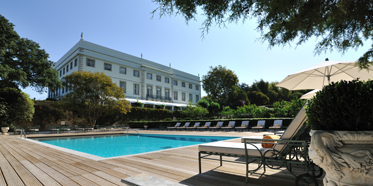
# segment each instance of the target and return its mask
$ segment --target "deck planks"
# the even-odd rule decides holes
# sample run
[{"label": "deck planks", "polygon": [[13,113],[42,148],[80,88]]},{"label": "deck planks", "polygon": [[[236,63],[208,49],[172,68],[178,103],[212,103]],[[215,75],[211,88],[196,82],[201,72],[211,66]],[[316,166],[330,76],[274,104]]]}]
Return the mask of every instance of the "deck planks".
[{"label": "deck planks", "polygon": [[6,186],[7,185],[5,180],[3,176],[3,174],[1,170],[1,166],[0,169],[0,186]]},{"label": "deck planks", "polygon": [[[0,150],[6,158],[13,168],[17,173],[24,184],[27,185],[42,186],[42,184],[34,177],[32,173],[23,166],[22,163],[17,160],[16,157],[19,156],[19,155],[14,152],[10,149],[5,149],[4,146],[0,146],[1,149]],[[7,145],[5,144],[4,144],[5,146]]]},{"label": "deck planks", "polygon": [[[15,170],[8,161],[5,157],[3,153],[4,152],[0,153],[0,163],[2,172],[6,182],[8,185],[17,186],[24,186],[24,184],[20,177],[18,175]],[[3,145],[0,145],[0,149],[2,149]]]}]

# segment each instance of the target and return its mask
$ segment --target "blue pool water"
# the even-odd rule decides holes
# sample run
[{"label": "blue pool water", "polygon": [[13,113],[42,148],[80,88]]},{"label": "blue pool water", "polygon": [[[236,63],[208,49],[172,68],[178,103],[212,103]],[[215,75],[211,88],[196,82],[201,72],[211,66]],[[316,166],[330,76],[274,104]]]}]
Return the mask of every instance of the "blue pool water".
[{"label": "blue pool water", "polygon": [[61,147],[94,155],[106,158],[118,156],[129,155],[162,150],[193,145],[236,138],[236,137],[205,136],[177,135],[169,135],[147,134],[134,135],[132,134],[124,134],[122,135],[114,135],[94,136],[47,138],[34,138],[34,140]]}]

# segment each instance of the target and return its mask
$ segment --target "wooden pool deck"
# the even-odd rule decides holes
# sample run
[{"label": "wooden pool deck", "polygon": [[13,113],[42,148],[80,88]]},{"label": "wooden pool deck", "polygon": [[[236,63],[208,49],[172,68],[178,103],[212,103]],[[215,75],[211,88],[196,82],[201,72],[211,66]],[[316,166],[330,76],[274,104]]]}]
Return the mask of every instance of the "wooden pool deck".
[{"label": "wooden pool deck", "polygon": [[[19,135],[10,135],[8,136],[0,136],[0,186],[7,185],[11,186],[34,185],[44,185],[48,186],[59,185],[85,186],[102,185],[128,185],[121,182],[121,179],[139,175],[147,175],[185,185],[210,186],[240,186],[276,186],[281,185],[288,186],[295,185],[294,178],[286,169],[274,170],[267,169],[265,176],[257,174],[251,175],[248,184],[245,183],[245,165],[243,164],[228,162],[223,162],[223,166],[219,166],[218,156],[210,156],[211,159],[202,159],[202,174],[198,174],[198,146],[192,146],[149,153],[108,159],[97,161],[35,143],[19,138]],[[199,135],[228,136],[261,136],[263,133],[255,132],[212,132],[168,131],[140,131],[140,133]],[[46,135],[36,134],[27,137],[40,136],[59,136],[67,134],[50,134]],[[223,160],[228,160],[233,161],[238,159],[224,157]],[[318,179],[319,185],[323,185],[321,179]],[[239,139],[233,139],[232,142],[239,142]],[[69,134],[70,135],[80,135],[79,133]],[[96,134],[94,133],[84,133],[84,135],[89,134]]]}]

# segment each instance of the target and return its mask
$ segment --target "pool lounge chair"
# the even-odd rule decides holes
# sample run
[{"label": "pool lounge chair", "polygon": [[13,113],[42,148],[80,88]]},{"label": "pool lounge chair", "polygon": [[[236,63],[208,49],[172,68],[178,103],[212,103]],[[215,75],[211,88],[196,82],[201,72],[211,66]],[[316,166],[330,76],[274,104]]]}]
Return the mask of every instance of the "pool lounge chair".
[{"label": "pool lounge chair", "polygon": [[192,129],[197,130],[197,126],[198,128],[200,124],[200,122],[196,122],[193,127],[186,127],[187,130],[194,130]]},{"label": "pool lounge chair", "polygon": [[[266,144],[271,143],[275,146],[272,148],[266,148],[260,147],[263,139],[253,138],[241,138],[244,143],[224,142],[213,142],[199,145],[199,173],[201,173],[201,164],[202,154],[215,155],[220,155],[220,164],[222,167],[222,156],[244,157],[246,161],[246,181],[247,183],[249,173],[254,173],[262,167],[263,167],[265,174],[266,167],[273,168],[279,168],[277,165],[285,167],[295,176],[292,172],[292,164],[300,164],[304,165],[304,170],[306,174],[299,175],[295,181],[305,181],[317,184],[315,177],[318,177],[322,175],[322,169],[320,169],[308,159],[308,144],[306,140],[296,140],[301,137],[303,133],[307,132],[306,127],[306,116],[304,107],[303,107],[284,133],[280,139],[276,140],[266,139]],[[249,170],[249,164],[253,162],[255,159],[259,165],[255,170]],[[308,174],[308,171],[312,172],[312,175]],[[294,157],[291,159],[285,157],[287,157]],[[294,153],[297,157],[295,158]]]},{"label": "pool lounge chair", "polygon": [[207,122],[203,125],[205,126],[199,127],[197,127],[197,130],[208,130],[211,124],[211,122]]},{"label": "pool lounge chair", "polygon": [[282,127],[283,120],[275,120],[273,126],[270,126],[269,129],[274,130],[279,129],[283,128]]},{"label": "pool lounge chair", "polygon": [[236,132],[238,130],[244,131],[242,130],[247,129],[248,131],[249,121],[242,121],[241,126],[239,127],[235,127]]},{"label": "pool lounge chair", "polygon": [[227,127],[221,127],[222,130],[226,130],[230,131],[230,129],[234,129],[235,127],[235,123],[237,122],[233,121],[231,121],[229,122]]},{"label": "pool lounge chair", "polygon": [[210,130],[215,130],[216,132],[219,128],[220,130],[224,122],[218,122],[215,127],[209,127]]},{"label": "pool lounge chair", "polygon": [[187,122],[183,125],[185,126],[180,127],[176,127],[177,130],[184,130],[182,129],[186,130],[186,127],[189,127],[190,123],[190,122]]},{"label": "pool lounge chair", "polygon": [[251,128],[254,129],[255,129],[259,131],[261,129],[265,129],[265,120],[260,120],[257,122],[257,126]]},{"label": "pool lounge chair", "polygon": [[263,136],[270,135],[275,135],[282,136],[283,135],[285,131],[275,131],[272,133],[264,133]]},{"label": "pool lounge chair", "polygon": [[175,129],[176,131],[176,128],[180,126],[181,123],[179,122],[173,127],[167,127],[167,130],[170,130]]},{"label": "pool lounge chair", "polygon": [[63,133],[69,133],[71,130],[68,126],[64,125],[61,125],[60,132]]}]

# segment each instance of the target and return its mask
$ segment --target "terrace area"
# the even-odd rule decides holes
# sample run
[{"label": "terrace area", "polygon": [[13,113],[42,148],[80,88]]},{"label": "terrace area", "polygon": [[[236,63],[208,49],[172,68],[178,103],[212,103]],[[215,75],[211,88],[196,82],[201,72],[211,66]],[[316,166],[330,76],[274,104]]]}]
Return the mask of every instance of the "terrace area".
[{"label": "terrace area", "polygon": [[[182,185],[225,186],[223,185],[236,186],[234,185],[250,186],[295,185],[294,177],[284,168],[279,170],[274,170],[268,169],[265,175],[256,174],[250,175],[249,183],[245,184],[245,165],[239,158],[229,157],[223,157],[223,160],[237,161],[242,163],[223,162],[223,166],[219,166],[219,156],[211,156],[207,159],[202,159],[202,174],[198,174],[198,145],[143,154],[108,159],[97,161],[41,145],[19,138],[19,135],[10,135],[8,136],[0,136],[0,186],[5,185],[104,185],[135,185],[130,183],[123,183],[120,179],[138,176],[151,176],[160,180],[165,180]],[[262,136],[263,132],[201,132],[159,131],[141,131],[141,133],[161,134],[200,135],[223,136]],[[79,135],[86,135],[103,134],[101,133],[79,133],[57,134],[49,134],[46,136]],[[38,137],[45,136],[45,134],[34,134],[27,137]],[[240,139],[233,139],[232,142],[240,142]],[[319,185],[322,185],[322,179],[318,178]],[[112,133],[124,133],[122,132],[109,132]]]}]

